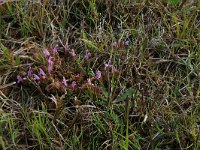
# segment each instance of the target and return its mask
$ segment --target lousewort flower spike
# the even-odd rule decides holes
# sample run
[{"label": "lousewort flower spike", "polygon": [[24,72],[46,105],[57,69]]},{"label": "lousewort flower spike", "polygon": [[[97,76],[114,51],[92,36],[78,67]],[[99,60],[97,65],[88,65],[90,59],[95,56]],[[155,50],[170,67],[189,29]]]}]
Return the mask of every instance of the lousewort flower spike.
[{"label": "lousewort flower spike", "polygon": [[21,76],[19,75],[17,75],[17,79],[16,83],[18,84],[22,82],[23,80]]},{"label": "lousewort flower spike", "polygon": [[49,57],[50,55],[49,51],[46,49],[45,48],[44,53],[45,57]]},{"label": "lousewort flower spike", "polygon": [[125,43],[126,46],[129,46],[129,40],[126,40]]},{"label": "lousewort flower spike", "polygon": [[44,71],[40,68],[39,69],[39,76],[42,76],[42,78],[46,78],[46,75]]},{"label": "lousewort flower spike", "polygon": [[126,48],[128,48],[130,44],[130,41],[128,40],[126,40],[125,43]]},{"label": "lousewort flower spike", "polygon": [[33,75],[33,79],[36,81],[40,80],[40,77],[38,75],[34,74]]},{"label": "lousewort flower spike", "polygon": [[86,49],[84,57],[87,61],[91,56],[91,53],[87,50]]},{"label": "lousewort flower spike", "polygon": [[32,67],[29,67],[29,69],[27,75],[29,77],[31,77],[33,75],[33,71]]},{"label": "lousewort flower spike", "polygon": [[113,45],[115,49],[118,48],[118,44],[117,41],[114,41]]},{"label": "lousewort flower spike", "polygon": [[63,77],[62,83],[66,86],[67,86],[67,81],[65,77]]},{"label": "lousewort flower spike", "polygon": [[92,86],[94,86],[93,82],[92,84],[90,77],[87,81],[88,84]]},{"label": "lousewort flower spike", "polygon": [[96,71],[96,73],[95,77],[98,79],[102,78],[101,77],[101,71],[97,70],[99,71]]},{"label": "lousewort flower spike", "polygon": [[48,69],[48,73],[50,74],[52,72],[53,68],[53,60],[52,62],[53,57],[49,57],[48,62],[48,67],[47,65]]},{"label": "lousewort flower spike", "polygon": [[55,55],[58,51],[58,46],[55,46],[53,49],[53,55]]},{"label": "lousewort flower spike", "polygon": [[76,81],[73,81],[71,84],[71,88],[75,88],[77,84]]}]

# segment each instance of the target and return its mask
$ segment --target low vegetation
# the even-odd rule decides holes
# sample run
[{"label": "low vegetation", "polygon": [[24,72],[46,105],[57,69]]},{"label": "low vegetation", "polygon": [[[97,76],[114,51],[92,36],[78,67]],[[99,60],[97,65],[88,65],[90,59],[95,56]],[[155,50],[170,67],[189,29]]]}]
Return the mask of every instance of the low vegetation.
[{"label": "low vegetation", "polygon": [[181,1],[175,0],[82,0],[75,0],[69,1],[59,0],[55,1],[47,0],[40,1],[22,0],[17,1],[1,0],[0,5],[0,127],[0,149],[6,150],[21,149],[53,149],[58,150],[75,149],[110,149],[114,150],[121,149],[129,150],[153,149],[200,149],[200,11],[200,1],[185,0]]}]

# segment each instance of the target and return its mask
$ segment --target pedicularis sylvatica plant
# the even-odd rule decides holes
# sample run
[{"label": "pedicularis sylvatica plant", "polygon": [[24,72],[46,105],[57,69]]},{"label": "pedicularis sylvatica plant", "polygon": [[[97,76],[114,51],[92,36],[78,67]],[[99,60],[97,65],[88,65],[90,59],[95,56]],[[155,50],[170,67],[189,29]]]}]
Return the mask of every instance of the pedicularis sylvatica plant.
[{"label": "pedicularis sylvatica plant", "polygon": [[[108,76],[116,77],[120,72],[112,63],[110,59],[104,66],[100,69],[96,68],[93,72],[93,75],[89,75],[83,71],[87,69],[88,65],[89,67],[89,62],[93,54],[89,50],[85,50],[85,51],[79,55],[75,49],[71,48],[67,45],[64,50],[57,45],[52,48],[38,50],[33,53],[33,58],[40,63],[31,65],[26,71],[26,76],[17,75],[16,79],[16,83],[21,86],[25,83],[34,82],[38,86],[42,87],[43,92],[48,94],[52,94],[58,93],[62,94],[68,92],[76,92],[91,91],[94,95],[99,96],[101,95],[103,82],[104,81],[108,80]],[[127,48],[129,45],[129,41],[121,41],[120,42],[116,41],[113,42],[113,48],[117,50],[118,48],[123,46]],[[81,63],[83,70],[79,69],[75,70],[77,61],[81,59]],[[69,68],[63,65],[68,65],[69,62],[71,66],[75,67],[71,70],[62,70],[62,67]]]}]

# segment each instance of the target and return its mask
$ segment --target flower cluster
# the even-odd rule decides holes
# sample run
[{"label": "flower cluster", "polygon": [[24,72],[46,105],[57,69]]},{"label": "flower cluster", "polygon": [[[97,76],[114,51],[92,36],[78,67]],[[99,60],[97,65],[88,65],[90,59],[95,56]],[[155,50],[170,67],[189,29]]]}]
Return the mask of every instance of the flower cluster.
[{"label": "flower cluster", "polygon": [[[65,64],[64,61],[66,61],[66,57],[62,57],[62,55],[59,55],[58,50],[58,46],[56,46],[50,50],[49,49],[45,49],[42,51],[43,55],[42,59],[38,59],[42,61],[43,61],[45,57],[46,64],[42,66],[30,66],[27,71],[26,76],[27,77],[24,78],[18,75],[17,78],[17,84],[22,83],[25,78],[36,82],[38,83],[38,86],[41,86],[43,91],[44,90],[48,92],[47,93],[51,94],[56,92],[57,93],[73,92],[81,92],[89,90],[91,92],[96,95],[98,95],[102,93],[102,85],[104,80],[107,80],[107,76],[104,75],[117,72],[117,69],[112,65],[110,60],[109,62],[104,64],[105,68],[94,69],[94,75],[89,75],[85,72],[81,70],[77,70],[78,72],[79,73],[74,73],[75,69],[71,72],[67,70],[62,70],[62,66],[61,65]],[[77,54],[77,53],[74,49],[70,49],[68,45],[64,50],[65,54],[70,57],[68,61],[74,65],[78,61],[75,61],[71,62],[70,59],[74,60],[74,58],[82,58],[84,59],[83,64],[83,68],[88,64],[89,66],[89,61],[88,61],[92,56],[91,52],[89,50],[85,50],[83,54]],[[78,65],[82,65],[81,63]],[[81,57],[79,56],[82,55]]]},{"label": "flower cluster", "polygon": [[101,76],[101,71],[97,70],[96,72],[96,76],[94,76],[98,79],[101,79],[102,75]]},{"label": "flower cluster", "polygon": [[71,49],[68,44],[65,46],[64,52],[67,53],[74,59],[77,55],[74,49],[73,48]]},{"label": "flower cluster", "polygon": [[112,74],[116,72],[118,72],[118,71],[115,67],[115,66],[111,64],[111,60],[109,60],[107,64],[106,62],[104,65],[104,70],[109,73],[113,73]]},{"label": "flower cluster", "polygon": [[84,55],[84,59],[87,60],[91,57],[91,53],[87,50],[86,50]]},{"label": "flower cluster", "polygon": [[[72,48],[69,47],[69,45],[66,45],[64,49],[64,51],[65,53],[70,55],[70,58],[71,56],[74,60],[75,59],[77,55],[76,51]],[[84,60],[87,60],[85,61],[89,60],[89,59],[92,55],[87,49],[84,53],[84,57],[83,55]]]},{"label": "flower cluster", "polygon": [[113,47],[116,49],[125,48],[123,47],[128,48],[129,48],[130,44],[130,42],[127,38],[126,40],[115,40],[113,43]]},{"label": "flower cluster", "polygon": [[82,84],[81,88],[84,89],[90,90],[90,91],[96,95],[100,95],[102,92],[101,86],[98,85],[98,83],[102,81],[101,78],[102,80],[102,75],[101,71],[97,70],[95,76],[95,77],[88,78],[86,82]]},{"label": "flower cluster", "polygon": [[17,75],[17,79],[16,83],[18,84],[22,82],[23,80],[21,76],[19,75]]},{"label": "flower cluster", "polygon": [[[50,51],[47,49],[44,50],[43,53],[47,61],[47,70],[49,75],[51,75],[51,74],[53,70],[54,61],[56,57],[56,56],[58,53],[57,46],[53,48],[52,51]],[[47,74],[45,72],[42,68],[37,69],[37,67],[34,68],[34,69],[31,67],[30,66],[27,72],[26,77],[30,78],[28,79],[34,79],[32,80],[38,81],[43,80],[47,78]],[[18,74],[16,81],[17,79],[16,83],[18,84],[22,82],[23,80],[23,78],[19,75]]]},{"label": "flower cluster", "polygon": [[56,56],[58,52],[57,47],[57,46],[53,48],[52,53],[52,57],[49,51],[47,50],[49,49],[45,49],[44,52],[43,52],[47,60],[47,66],[48,72],[50,75],[53,70],[53,64],[54,64],[53,60],[55,59],[55,54]]}]

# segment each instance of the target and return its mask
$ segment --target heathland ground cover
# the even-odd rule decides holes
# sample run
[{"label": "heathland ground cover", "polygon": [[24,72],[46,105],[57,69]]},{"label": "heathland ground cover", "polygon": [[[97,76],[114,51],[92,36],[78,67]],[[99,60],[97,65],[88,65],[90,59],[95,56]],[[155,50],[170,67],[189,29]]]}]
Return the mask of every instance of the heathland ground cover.
[{"label": "heathland ground cover", "polygon": [[200,1],[184,0],[75,0],[34,0],[20,0],[16,1],[0,0],[0,149],[6,150],[25,149],[45,150],[50,149],[54,150],[103,149],[114,150],[123,149],[128,150],[153,149],[200,149]]}]

